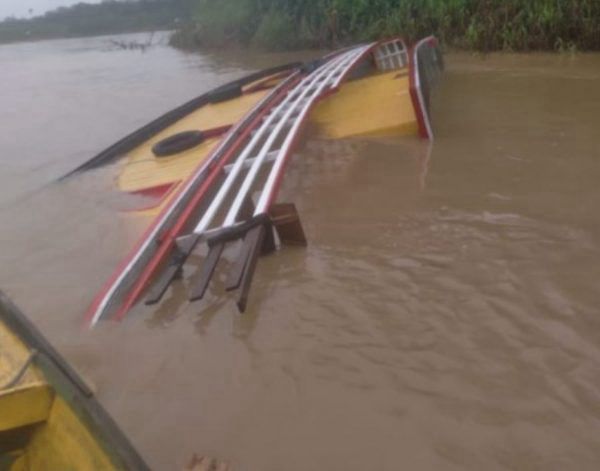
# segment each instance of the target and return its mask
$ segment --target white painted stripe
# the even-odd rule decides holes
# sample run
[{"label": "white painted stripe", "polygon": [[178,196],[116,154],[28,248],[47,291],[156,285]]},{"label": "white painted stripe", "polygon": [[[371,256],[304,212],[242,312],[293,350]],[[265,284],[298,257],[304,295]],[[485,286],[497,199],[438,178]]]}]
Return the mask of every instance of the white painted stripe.
[{"label": "white painted stripe", "polygon": [[[293,127],[289,132],[269,175],[265,184],[264,189],[260,197],[255,211],[255,215],[264,214],[268,209],[268,205],[272,195],[278,177],[283,168],[286,157],[291,150],[292,143],[301,125],[309,111],[313,102],[306,104],[303,109]],[[371,49],[373,45],[367,45],[350,52],[348,60],[343,64],[344,68],[334,84],[333,88],[337,88],[348,70],[362,57],[364,53]],[[325,87],[321,86],[318,93],[315,94],[315,100]]]},{"label": "white painted stripe", "polygon": [[426,108],[424,100],[421,89],[420,73],[419,72],[417,51],[421,47],[427,42],[429,41],[429,38],[424,38],[417,43],[414,48],[413,53],[413,61],[415,72],[415,88],[416,88],[422,115],[426,126],[427,135],[430,140],[433,140],[433,134],[429,118],[429,110]]},{"label": "white painted stripe", "polygon": [[[275,109],[262,124],[257,133],[252,138],[250,142],[238,157],[233,167],[214,198],[209,207],[205,212],[193,232],[196,234],[202,234],[208,227],[214,218],[232,187],[235,180],[242,168],[244,161],[255,148],[261,138],[267,131],[270,124],[275,120],[278,111],[280,111],[284,105],[293,100],[294,91],[290,91],[286,97]],[[307,80],[316,81],[322,74],[318,69],[303,80],[303,82]],[[278,124],[282,126],[284,119]],[[340,61],[336,57],[333,61]]]},{"label": "white painted stripe", "polygon": [[[339,60],[332,60],[317,70],[323,69],[318,74],[319,77],[326,77],[322,80],[312,82],[317,84],[315,88],[305,87],[295,101],[296,106],[290,106],[284,115],[265,143],[237,194],[233,203],[225,219],[223,226],[226,227],[234,223],[241,207],[251,187],[255,180],[263,160],[277,137],[279,137],[284,125],[288,120],[291,115],[299,106],[301,110],[300,114],[294,117],[294,123],[292,127],[288,132],[285,143],[279,151],[275,161],[276,166],[280,156],[288,150],[286,144],[291,137],[295,135],[298,127],[298,123],[302,121],[304,116],[305,112],[320,95],[325,87],[332,85],[331,81],[336,74],[344,70],[353,57],[353,53],[349,52],[340,57]],[[263,195],[268,189],[267,185],[263,190]],[[310,97],[304,98],[310,93]]]},{"label": "white painted stripe", "polygon": [[198,180],[205,172],[208,168],[230,144],[232,140],[236,138],[237,131],[242,127],[246,125],[246,121],[250,119],[262,107],[285,86],[288,82],[294,78],[296,74],[292,74],[289,78],[280,84],[250,110],[243,119],[233,126],[218,146],[211,156],[196,172],[181,191],[171,205],[171,209],[166,212],[138,250],[118,276],[107,291],[95,311],[90,322],[93,328],[105,313],[110,303],[120,286],[125,282],[137,263],[141,257],[156,240],[158,235],[164,230],[164,226],[172,215],[178,208],[181,202],[187,197],[189,192],[193,190]]}]

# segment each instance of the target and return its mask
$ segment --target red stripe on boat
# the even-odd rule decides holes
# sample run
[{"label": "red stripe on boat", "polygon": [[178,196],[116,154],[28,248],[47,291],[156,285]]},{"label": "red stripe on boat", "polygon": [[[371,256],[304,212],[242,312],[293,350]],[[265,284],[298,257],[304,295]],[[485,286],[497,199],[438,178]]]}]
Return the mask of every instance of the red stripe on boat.
[{"label": "red stripe on boat", "polygon": [[[133,285],[121,306],[114,315],[115,320],[122,320],[127,313],[138,300],[160,266],[174,247],[176,239],[184,228],[190,217],[225,165],[237,150],[239,146],[249,135],[255,127],[272,108],[277,102],[282,100],[285,93],[281,93],[273,105],[265,107],[236,139],[212,169],[211,173],[196,192],[174,225],[163,236],[156,254],[151,259]],[[291,87],[290,83],[282,92]],[[138,245],[138,248],[143,242],[144,238]]]},{"label": "red stripe on boat", "polygon": [[206,130],[202,130],[202,134],[203,134],[205,138],[211,138],[218,137],[227,132],[232,128],[232,124],[227,124],[229,125],[224,125],[219,127],[211,128]]},{"label": "red stripe on boat", "polygon": [[126,212],[134,212],[147,210],[155,208],[161,205],[167,197],[174,189],[180,181],[175,181],[164,184],[133,191],[126,193],[135,196],[141,196],[151,200],[144,205],[131,209],[127,209]]},{"label": "red stripe on boat", "polygon": [[[159,224],[166,212],[171,209],[171,205],[167,205],[161,211],[144,232],[127,256],[119,263],[116,269],[109,278],[103,285],[101,289],[94,298],[90,306],[84,316],[84,321],[85,325],[89,325],[108,291],[109,291],[117,279],[134,257],[155,228]],[[225,125],[220,127],[207,130],[209,137],[216,137],[228,131],[233,126],[229,125]],[[186,184],[193,178],[206,161],[210,159],[205,159],[185,181]],[[183,191],[186,185],[182,185],[179,191]]]}]

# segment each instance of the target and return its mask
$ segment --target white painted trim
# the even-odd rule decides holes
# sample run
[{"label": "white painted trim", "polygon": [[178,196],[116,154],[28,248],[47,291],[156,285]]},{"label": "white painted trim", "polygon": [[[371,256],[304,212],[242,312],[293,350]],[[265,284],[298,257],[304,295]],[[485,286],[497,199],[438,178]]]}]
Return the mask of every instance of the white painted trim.
[{"label": "white painted trim", "polygon": [[419,48],[430,41],[431,37],[426,37],[428,38],[421,39],[415,46],[413,50],[413,57],[415,84],[415,89],[416,89],[422,116],[425,123],[426,129],[428,135],[428,139],[433,140],[433,133],[429,117],[429,111],[426,107],[422,93],[421,88],[421,83],[418,62],[418,57],[417,52]]},{"label": "white painted trim", "polygon": [[124,282],[135,266],[145,251],[154,243],[173,213],[188,194],[196,185],[198,180],[208,169],[213,162],[220,157],[221,152],[226,149],[232,140],[236,138],[237,132],[241,127],[245,125],[247,120],[251,117],[292,78],[294,74],[280,84],[250,110],[243,119],[233,126],[212,154],[188,181],[184,188],[180,191],[168,210],[165,213],[139,248],[136,253],[127,264],[105,293],[102,300],[96,308],[90,321],[90,326],[94,327],[105,313],[109,305],[119,288]]}]

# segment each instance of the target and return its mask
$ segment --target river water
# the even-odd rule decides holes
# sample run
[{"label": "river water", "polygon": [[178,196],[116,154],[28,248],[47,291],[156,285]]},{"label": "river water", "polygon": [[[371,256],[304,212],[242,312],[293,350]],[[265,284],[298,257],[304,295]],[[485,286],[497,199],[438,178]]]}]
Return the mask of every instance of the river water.
[{"label": "river water", "polygon": [[84,309],[144,225],[116,211],[120,203],[109,191],[111,171],[93,172],[59,185],[52,181],[132,130],[195,95],[255,69],[308,56],[240,53],[187,55],[167,47],[161,35],[146,53],[115,50],[105,37],[0,46],[2,78],[0,121],[0,284],[93,385],[99,397],[154,469],[180,469],[194,453],[228,459],[237,470],[558,469],[596,470],[600,465],[600,144],[600,55],[448,55],[446,76],[433,98],[435,143],[431,146],[414,138],[325,142],[308,135],[287,173],[282,198],[297,203],[309,241],[308,249],[285,249],[260,261],[247,313],[240,317],[232,300],[216,289],[203,304],[187,304],[183,285],[177,285],[158,308],[137,308],[122,324],[104,323],[92,332],[81,328]]}]

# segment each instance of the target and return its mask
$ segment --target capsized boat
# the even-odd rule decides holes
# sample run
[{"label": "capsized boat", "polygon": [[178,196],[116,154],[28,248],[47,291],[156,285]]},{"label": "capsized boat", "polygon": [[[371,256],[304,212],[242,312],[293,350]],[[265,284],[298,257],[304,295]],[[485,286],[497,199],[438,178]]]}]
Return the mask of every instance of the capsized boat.
[{"label": "capsized boat", "polygon": [[0,291],[0,469],[13,471],[28,470],[143,470],[149,469],[123,433],[95,398],[93,393],[87,385],[10,300]]},{"label": "capsized boat", "polygon": [[86,321],[92,326],[102,319],[121,319],[144,296],[147,304],[158,303],[173,281],[179,278],[189,255],[203,247],[206,253],[204,264],[191,281],[190,301],[203,298],[226,246],[237,245],[238,253],[226,282],[226,291],[238,291],[238,308],[244,311],[258,257],[286,244],[305,245],[306,240],[295,205],[276,201],[286,166],[308,122],[324,138],[336,139],[360,136],[400,135],[418,135],[425,139],[434,139],[430,118],[430,93],[444,66],[437,39],[429,36],[408,48],[401,37],[349,47],[307,64],[289,64],[259,72],[226,85],[195,99],[160,118],[122,140],[74,171],[76,173],[117,161],[120,166],[117,186],[120,191],[146,196],[149,203],[138,211],[153,218],[150,226],[97,295],[86,315]]}]

